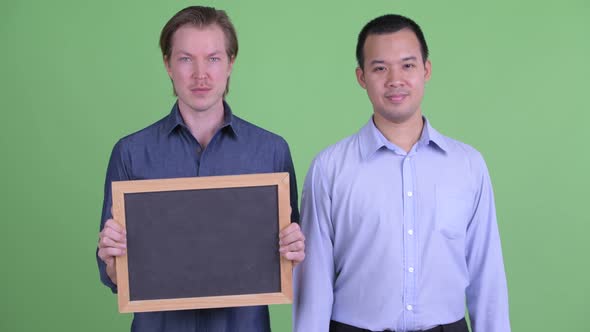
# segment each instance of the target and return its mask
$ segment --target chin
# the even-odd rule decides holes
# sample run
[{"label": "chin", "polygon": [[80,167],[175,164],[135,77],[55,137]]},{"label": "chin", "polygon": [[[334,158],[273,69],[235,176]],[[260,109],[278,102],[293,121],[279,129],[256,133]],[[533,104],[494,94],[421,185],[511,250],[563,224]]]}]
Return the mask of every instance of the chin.
[{"label": "chin", "polygon": [[415,113],[413,112],[408,112],[402,111],[396,110],[398,111],[388,111],[380,113],[380,116],[386,120],[393,123],[397,123],[399,124],[404,123],[410,120],[414,117]]},{"label": "chin", "polygon": [[192,107],[191,107],[194,111],[199,112],[204,112],[208,111],[211,107],[211,105],[207,105],[199,104],[200,105],[195,105]]}]

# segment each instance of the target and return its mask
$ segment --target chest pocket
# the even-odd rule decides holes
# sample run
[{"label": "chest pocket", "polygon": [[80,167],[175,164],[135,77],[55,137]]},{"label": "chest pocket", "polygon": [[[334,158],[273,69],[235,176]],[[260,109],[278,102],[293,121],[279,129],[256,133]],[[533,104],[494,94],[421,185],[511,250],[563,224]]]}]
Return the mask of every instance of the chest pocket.
[{"label": "chest pocket", "polygon": [[453,188],[437,187],[435,191],[436,206],[435,213],[436,229],[445,236],[450,239],[465,238],[467,227],[473,215],[473,199],[468,190],[462,191]]}]

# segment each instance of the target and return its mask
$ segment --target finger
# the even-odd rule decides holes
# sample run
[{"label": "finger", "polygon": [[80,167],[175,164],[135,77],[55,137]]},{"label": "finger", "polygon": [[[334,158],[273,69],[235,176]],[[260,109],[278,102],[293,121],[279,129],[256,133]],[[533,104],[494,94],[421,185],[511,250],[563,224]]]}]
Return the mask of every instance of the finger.
[{"label": "finger", "polygon": [[126,243],[118,242],[109,237],[105,236],[104,236],[100,238],[99,243],[99,248],[105,248],[109,247],[120,248],[126,248]]},{"label": "finger", "polygon": [[106,261],[116,257],[124,256],[126,253],[126,249],[122,249],[118,248],[109,247],[107,248],[100,248],[98,252],[98,256],[104,261],[106,262]]},{"label": "finger", "polygon": [[301,231],[297,231],[288,234],[280,239],[279,244],[282,245],[287,245],[297,241],[305,241],[305,237]]},{"label": "finger", "polygon": [[110,228],[120,233],[121,233],[125,234],[126,232],[124,228],[117,222],[113,219],[108,219],[105,223],[104,227],[102,228]]},{"label": "finger", "polygon": [[279,238],[282,238],[294,232],[300,231],[300,228],[298,223],[292,222],[279,233]]},{"label": "finger", "polygon": [[282,256],[288,260],[289,260],[296,264],[301,262],[303,261],[305,257],[305,253],[301,252],[287,252],[280,255]]},{"label": "finger", "polygon": [[125,234],[119,232],[113,229],[114,228],[106,227],[108,228],[104,228],[100,235],[102,239],[103,238],[109,238],[116,242],[122,243],[126,243],[126,238]]},{"label": "finger", "polygon": [[305,247],[305,245],[303,241],[297,241],[290,244],[281,246],[279,249],[279,250],[281,253],[286,252],[295,252],[304,251]]},{"label": "finger", "polygon": [[101,258],[106,264],[107,260],[114,258],[112,257],[117,257],[122,256],[126,254],[126,250],[118,248],[109,247],[107,248],[103,248],[99,249],[98,254],[99,258]]}]

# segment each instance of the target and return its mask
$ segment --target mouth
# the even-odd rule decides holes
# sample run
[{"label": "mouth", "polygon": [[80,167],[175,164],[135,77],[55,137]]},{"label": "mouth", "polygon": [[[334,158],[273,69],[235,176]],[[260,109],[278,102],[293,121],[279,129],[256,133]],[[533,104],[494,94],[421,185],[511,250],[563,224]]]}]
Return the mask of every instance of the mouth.
[{"label": "mouth", "polygon": [[402,93],[397,93],[387,94],[386,93],[385,98],[392,103],[397,104],[402,103],[409,95],[408,93],[404,92]]},{"label": "mouth", "polygon": [[208,92],[213,89],[210,87],[193,87],[189,90],[194,94],[203,94]]}]

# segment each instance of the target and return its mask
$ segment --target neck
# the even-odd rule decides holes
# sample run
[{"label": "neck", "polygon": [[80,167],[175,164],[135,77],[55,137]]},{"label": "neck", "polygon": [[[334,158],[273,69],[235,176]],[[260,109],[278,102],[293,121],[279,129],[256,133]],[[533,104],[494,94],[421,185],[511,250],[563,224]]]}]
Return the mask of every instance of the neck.
[{"label": "neck", "polygon": [[414,146],[421,136],[424,124],[422,117],[420,112],[416,112],[416,115],[404,121],[397,122],[391,121],[380,116],[376,112],[373,116],[374,123],[378,130],[384,135],[387,140],[403,149],[406,153],[410,151],[413,146]]},{"label": "neck", "polygon": [[183,119],[189,130],[194,137],[199,143],[204,150],[215,134],[223,124],[224,116],[224,110],[222,102],[207,110],[203,111],[197,111],[179,102],[179,110]]}]

